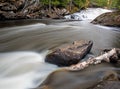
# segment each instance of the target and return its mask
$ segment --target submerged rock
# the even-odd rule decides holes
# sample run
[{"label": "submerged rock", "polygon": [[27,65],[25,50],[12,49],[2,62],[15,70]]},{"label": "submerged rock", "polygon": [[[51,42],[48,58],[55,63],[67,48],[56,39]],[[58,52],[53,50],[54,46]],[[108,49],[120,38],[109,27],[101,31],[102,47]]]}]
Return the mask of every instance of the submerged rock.
[{"label": "submerged rock", "polygon": [[106,81],[108,82],[104,82],[98,85],[93,88],[90,89],[120,89],[120,81]]},{"label": "submerged rock", "polygon": [[86,56],[91,49],[93,44],[93,42],[91,41],[74,41],[72,44],[64,45],[55,49],[54,51],[53,49],[53,52],[47,55],[45,61],[50,63],[55,64],[59,66],[70,66],[70,65],[78,63],[82,58]]},{"label": "submerged rock", "polygon": [[[65,68],[62,68],[51,73],[47,76],[47,78],[35,89],[119,89],[120,85],[119,76],[119,68],[117,67],[112,67],[114,66],[109,63],[101,63],[103,64],[95,65],[91,65],[91,66],[86,68],[85,70],[79,71],[70,71]],[[116,70],[117,68],[118,70],[117,72]],[[115,71],[114,69],[112,68],[115,68]]]},{"label": "submerged rock", "polygon": [[120,27],[120,11],[114,11],[116,12],[111,12],[105,13],[99,16],[91,22],[94,24],[98,24],[106,26],[116,26]]}]

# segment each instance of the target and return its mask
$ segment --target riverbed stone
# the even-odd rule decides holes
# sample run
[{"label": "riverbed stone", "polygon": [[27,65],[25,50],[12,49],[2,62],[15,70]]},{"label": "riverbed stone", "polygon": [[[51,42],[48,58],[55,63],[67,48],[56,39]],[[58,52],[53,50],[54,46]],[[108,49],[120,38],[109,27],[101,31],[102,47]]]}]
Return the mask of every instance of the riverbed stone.
[{"label": "riverbed stone", "polygon": [[95,86],[91,88],[87,88],[90,89],[120,89],[120,81],[104,81]]},{"label": "riverbed stone", "polygon": [[50,63],[55,64],[59,66],[69,66],[73,64],[76,64],[77,63],[89,53],[92,47],[93,43],[92,41],[86,41],[80,40],[82,41],[75,41],[71,44],[66,44],[59,47],[53,50],[52,51],[51,53],[46,56],[45,61]]},{"label": "riverbed stone", "polygon": [[105,13],[101,15],[94,19],[91,23],[96,24],[98,24],[106,26],[110,26],[115,27],[115,26],[120,27],[120,11],[113,11],[115,12],[111,12]]}]

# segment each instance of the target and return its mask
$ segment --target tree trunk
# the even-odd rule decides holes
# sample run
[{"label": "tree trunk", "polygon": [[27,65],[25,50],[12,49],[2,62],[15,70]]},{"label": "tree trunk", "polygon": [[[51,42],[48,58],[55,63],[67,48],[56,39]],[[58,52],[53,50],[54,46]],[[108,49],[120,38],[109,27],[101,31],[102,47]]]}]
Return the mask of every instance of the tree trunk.
[{"label": "tree trunk", "polygon": [[120,60],[119,56],[120,58],[120,49],[115,49],[115,48],[111,50],[104,54],[94,58],[90,58],[86,61],[81,62],[77,64],[67,68],[68,70],[72,71],[76,71],[81,70],[87,67],[92,64],[97,64],[102,62],[103,61],[109,62],[112,61],[119,61]]},{"label": "tree trunk", "polygon": [[86,9],[88,7],[90,0],[86,0],[85,7]]},{"label": "tree trunk", "polygon": [[109,9],[112,3],[112,0],[107,0],[107,8]]},{"label": "tree trunk", "polygon": [[51,0],[49,0],[49,11],[51,14]]},{"label": "tree trunk", "polygon": [[72,0],[70,0],[69,9],[70,13],[72,9]]}]

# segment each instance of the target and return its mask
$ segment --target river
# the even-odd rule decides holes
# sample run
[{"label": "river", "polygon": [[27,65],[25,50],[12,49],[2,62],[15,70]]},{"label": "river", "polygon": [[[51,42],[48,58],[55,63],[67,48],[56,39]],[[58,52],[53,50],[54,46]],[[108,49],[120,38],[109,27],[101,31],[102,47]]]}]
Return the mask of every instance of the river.
[{"label": "river", "polygon": [[[101,26],[97,25],[93,25],[89,20],[81,21],[58,20],[52,20],[50,19],[42,20],[36,19],[38,20],[24,20],[18,21],[20,20],[12,21],[8,21],[0,22],[0,89],[25,89],[34,88],[41,84],[48,74],[55,70],[59,68],[55,65],[50,64],[44,62],[45,57],[49,51],[50,50],[55,48],[63,44],[75,41],[76,40],[92,40],[94,44],[90,53],[88,56],[95,56],[99,55],[102,49],[109,48],[120,48],[120,28],[110,27]],[[98,66],[100,67],[96,72],[96,70],[92,70],[94,74],[95,71],[96,73],[91,77],[93,80],[97,77],[101,77],[102,74],[98,76],[98,71],[101,73],[100,71],[111,69],[109,70],[119,70],[119,68],[114,67],[110,65],[106,66]],[[87,82],[91,80],[85,80],[91,75],[84,76],[83,78],[79,77],[78,79],[76,74],[72,73],[72,76],[73,74],[77,82],[75,83],[79,85],[77,79],[82,80],[79,82]],[[71,86],[64,88],[67,86],[63,86],[63,88],[57,88],[60,89],[72,89]],[[83,73],[86,74],[92,74],[88,72],[90,71]],[[71,84],[69,82],[65,84]],[[73,84],[74,85],[73,87],[77,86]]]}]

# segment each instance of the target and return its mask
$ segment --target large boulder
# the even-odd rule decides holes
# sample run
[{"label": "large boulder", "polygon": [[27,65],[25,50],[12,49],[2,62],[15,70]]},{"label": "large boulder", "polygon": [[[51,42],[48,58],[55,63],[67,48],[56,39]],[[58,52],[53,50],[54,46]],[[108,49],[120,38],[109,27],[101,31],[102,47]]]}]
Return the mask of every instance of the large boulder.
[{"label": "large boulder", "polygon": [[50,63],[55,64],[59,66],[70,66],[70,65],[78,63],[82,58],[86,56],[91,49],[91,48],[93,44],[93,42],[91,41],[75,41],[71,44],[67,44],[57,48],[53,50],[52,49],[52,53],[48,54],[45,59],[45,61]]},{"label": "large boulder", "polygon": [[111,12],[105,13],[99,16],[92,21],[93,24],[98,24],[106,26],[114,26],[112,27],[116,26],[120,27],[120,11],[114,11],[116,12]]}]

